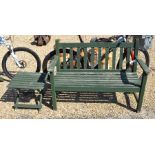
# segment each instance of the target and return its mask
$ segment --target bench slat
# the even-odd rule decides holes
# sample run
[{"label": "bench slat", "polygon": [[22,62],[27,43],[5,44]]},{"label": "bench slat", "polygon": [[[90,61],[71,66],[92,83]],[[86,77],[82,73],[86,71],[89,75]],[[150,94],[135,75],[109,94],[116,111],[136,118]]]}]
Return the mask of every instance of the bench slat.
[{"label": "bench slat", "polygon": [[112,69],[115,69],[116,57],[116,48],[113,48],[112,52],[113,50],[112,61]]},{"label": "bench slat", "polygon": [[77,51],[77,69],[80,69],[80,48],[78,48]]},{"label": "bench slat", "polygon": [[98,50],[98,69],[101,69],[101,60],[102,62],[101,57],[101,47],[99,47]]},{"label": "bench slat", "polygon": [[70,50],[70,68],[73,69],[73,51],[71,47]]}]

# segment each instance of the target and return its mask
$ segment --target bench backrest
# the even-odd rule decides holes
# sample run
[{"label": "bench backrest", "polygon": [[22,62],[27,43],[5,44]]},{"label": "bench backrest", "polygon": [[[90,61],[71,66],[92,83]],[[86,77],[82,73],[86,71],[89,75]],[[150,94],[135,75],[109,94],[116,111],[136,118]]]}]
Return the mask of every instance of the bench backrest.
[{"label": "bench backrest", "polygon": [[[83,43],[60,43],[57,39],[56,44],[56,55],[57,53],[59,59],[58,62],[58,69],[61,70],[75,70],[81,70],[85,69],[90,70],[92,69],[96,71],[103,70],[107,71],[114,70],[120,70],[124,69],[127,70],[129,66],[129,63],[131,60],[130,54],[133,49],[136,57],[138,55],[138,51],[139,41],[137,38],[134,42],[129,43],[129,42],[120,44],[108,42],[103,43],[103,42]],[[126,56],[125,61],[123,61],[123,56],[124,50],[125,48],[127,53]],[[134,71],[138,70],[137,69],[137,63],[134,63]],[[116,67],[118,60],[120,60],[119,64],[117,69]]]}]

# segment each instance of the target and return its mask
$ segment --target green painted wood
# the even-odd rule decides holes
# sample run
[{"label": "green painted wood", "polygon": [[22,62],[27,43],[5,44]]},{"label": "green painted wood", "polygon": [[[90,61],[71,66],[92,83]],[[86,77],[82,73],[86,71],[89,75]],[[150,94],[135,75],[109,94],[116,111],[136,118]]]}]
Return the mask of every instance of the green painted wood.
[{"label": "green painted wood", "polygon": [[73,69],[73,51],[71,47],[70,50],[70,69]]},{"label": "green painted wood", "polygon": [[23,72],[19,73],[21,72],[17,73],[15,77],[13,78],[8,86],[8,88],[12,88],[29,89],[35,90],[39,89],[42,90],[44,88],[45,84],[45,80],[46,74],[42,73],[37,73],[25,72],[21,73]]},{"label": "green painted wood", "polygon": [[55,85],[54,74],[52,71],[50,74],[51,90],[51,93],[52,97],[51,101],[51,105],[53,109],[53,110],[57,110],[56,98]]},{"label": "green painted wood", "polygon": [[141,88],[139,92],[139,99],[137,105],[137,112],[140,112],[142,107],[142,105],[144,94],[146,84],[147,80],[147,74],[143,73],[142,80]]},{"label": "green painted wood", "polygon": [[[60,56],[60,51],[59,44],[60,46],[59,40],[56,40],[55,42],[56,50],[56,54],[58,59],[57,62],[58,63],[57,65],[58,71],[60,68],[60,59],[59,54]],[[54,60],[50,61],[53,62],[53,61]],[[52,65],[52,64],[51,63],[51,65]]]},{"label": "green painted wood", "polygon": [[39,104],[37,105],[38,104],[33,105],[27,104],[15,104],[14,106],[15,108],[19,108],[32,109],[41,109],[42,107],[43,106]]},{"label": "green painted wood", "polygon": [[98,69],[101,69],[101,60],[102,62],[101,57],[101,47],[98,47]]},{"label": "green painted wood", "polygon": [[105,89],[106,88],[101,87],[95,88],[97,87],[65,87],[67,86],[63,87],[59,86],[61,87],[56,87],[55,90],[58,91],[66,91],[64,92],[69,91],[73,92],[71,91],[80,92],[101,92],[105,93],[103,92],[107,93],[120,92],[138,92],[139,90],[138,86],[137,89],[136,87],[134,88],[127,88],[129,87],[124,88],[120,87],[121,88],[115,87],[117,88],[113,87],[109,87]]},{"label": "green painted wood", "polygon": [[[74,48],[75,47],[80,48],[95,47],[99,47],[112,48],[116,48],[118,46],[117,43],[103,42],[92,42],[90,43],[61,43],[59,44],[59,48],[70,47]],[[124,48],[127,47],[133,48],[134,47],[134,43],[128,43],[130,42],[126,43],[121,43],[120,47]]]},{"label": "green painted wood", "polygon": [[130,58],[131,48],[127,48],[127,52],[126,63],[126,69],[129,70],[130,60]]},{"label": "green painted wood", "polygon": [[80,48],[77,48],[77,69],[80,69],[80,65],[81,67],[80,62]]},{"label": "green painted wood", "polygon": [[150,72],[148,67],[140,58],[139,60],[136,56],[136,60],[142,69],[145,73],[145,74],[149,74],[149,72]]},{"label": "green painted wood", "polygon": [[87,48],[84,48],[84,69],[88,68],[87,67],[87,58],[88,60],[87,55]]},{"label": "green painted wood", "polygon": [[123,57],[123,48],[120,48],[120,57],[119,61],[120,59],[119,66],[120,71],[122,69]]},{"label": "green painted wood", "polygon": [[94,69],[94,47],[91,47],[91,69]]},{"label": "green painted wood", "polygon": [[116,63],[116,48],[113,48],[112,51],[113,52],[112,59],[112,69],[115,69]]},{"label": "green painted wood", "polygon": [[105,69],[108,69],[108,60],[109,52],[109,48],[106,48],[105,61]]},{"label": "green painted wood", "polygon": [[[91,72],[89,73],[93,72],[97,73],[98,72],[119,72],[120,71],[119,69],[115,70],[110,70],[96,69],[75,69],[77,70],[73,69],[69,69],[71,70],[65,69],[67,70],[64,69],[59,71],[60,72],[67,72],[65,73],[72,72],[78,72],[76,73],[85,72],[89,72],[87,73]],[[127,71],[124,69],[125,70],[121,70],[122,71],[130,72],[131,71]]]},{"label": "green painted wood", "polygon": [[66,65],[67,67],[66,62],[66,49],[63,48],[62,51],[63,49],[63,68],[66,69],[67,68]]}]

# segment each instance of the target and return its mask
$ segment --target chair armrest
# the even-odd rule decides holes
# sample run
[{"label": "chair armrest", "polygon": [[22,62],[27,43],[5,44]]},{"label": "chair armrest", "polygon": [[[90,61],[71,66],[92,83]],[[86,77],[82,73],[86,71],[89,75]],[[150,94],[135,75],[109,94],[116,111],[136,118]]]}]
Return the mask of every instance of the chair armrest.
[{"label": "chair armrest", "polygon": [[55,56],[54,58],[49,65],[48,70],[47,68],[48,72],[54,72],[56,65],[57,67],[58,60],[58,56]]},{"label": "chair armrest", "polygon": [[149,74],[149,72],[150,72],[148,67],[140,58],[139,60],[136,56],[136,60],[140,66],[143,70],[145,74]]}]

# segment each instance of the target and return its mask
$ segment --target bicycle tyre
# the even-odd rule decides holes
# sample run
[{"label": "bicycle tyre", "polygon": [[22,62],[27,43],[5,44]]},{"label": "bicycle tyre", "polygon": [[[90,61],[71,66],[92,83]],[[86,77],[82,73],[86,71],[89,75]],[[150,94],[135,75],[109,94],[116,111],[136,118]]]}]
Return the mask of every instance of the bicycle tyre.
[{"label": "bicycle tyre", "polygon": [[46,56],[43,61],[42,68],[43,72],[46,73],[47,73],[47,66],[48,68],[47,64],[48,66],[48,61],[52,60],[52,59],[56,53],[55,49],[54,51],[52,51],[47,55]]},{"label": "bicycle tyre", "polygon": [[[41,61],[38,55],[32,50],[28,48],[22,47],[18,47],[13,49],[15,53],[18,52],[26,52],[32,55],[35,59],[37,64],[36,71],[36,72],[40,72],[41,66]],[[14,74],[13,76],[7,68],[6,64],[7,60],[10,55],[10,51],[8,51],[4,56],[2,62],[2,68],[4,73],[8,78],[12,79],[14,76]]]}]

